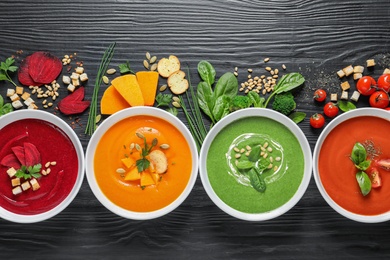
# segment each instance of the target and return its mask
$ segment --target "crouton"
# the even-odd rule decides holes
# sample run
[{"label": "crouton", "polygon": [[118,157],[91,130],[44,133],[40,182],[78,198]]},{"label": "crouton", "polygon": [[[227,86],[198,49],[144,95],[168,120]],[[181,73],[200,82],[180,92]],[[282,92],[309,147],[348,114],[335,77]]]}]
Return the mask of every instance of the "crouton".
[{"label": "crouton", "polygon": [[180,70],[180,63],[179,59],[175,56],[174,55],[170,55],[169,58],[163,58],[159,61],[157,66],[157,70],[162,77],[167,78],[173,73],[179,70]]},{"label": "crouton", "polygon": [[188,89],[189,85],[188,81],[189,80],[185,79],[185,74],[183,71],[179,70],[170,75],[167,81],[168,85],[173,93],[178,95],[183,93]]},{"label": "crouton", "polygon": [[168,167],[168,161],[166,155],[160,150],[153,150],[149,155],[150,160],[152,164],[156,167],[155,168],[156,173],[161,174],[167,171]]}]

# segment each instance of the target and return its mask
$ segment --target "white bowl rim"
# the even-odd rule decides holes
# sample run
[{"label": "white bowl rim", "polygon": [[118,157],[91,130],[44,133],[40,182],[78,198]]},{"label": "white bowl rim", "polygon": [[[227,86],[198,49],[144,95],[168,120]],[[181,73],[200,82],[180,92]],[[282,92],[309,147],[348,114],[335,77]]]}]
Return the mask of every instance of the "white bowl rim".
[{"label": "white bowl rim", "polygon": [[329,133],[336,127],[341,123],[347,120],[358,117],[365,116],[372,116],[381,118],[386,120],[390,120],[390,112],[386,110],[382,109],[368,107],[364,107],[348,111],[340,115],[335,118],[324,128],[319,137],[316,143],[313,154],[313,173],[316,185],[325,201],[337,212],[343,216],[354,221],[364,223],[378,223],[390,220],[390,210],[385,213],[377,215],[364,215],[353,213],[344,209],[335,202],[328,194],[323,186],[319,175],[318,166],[318,158],[320,151],[321,146]]},{"label": "white bowl rim", "polygon": [[[124,109],[111,115],[102,122],[92,136],[88,145],[86,152],[86,174],[89,185],[96,198],[100,201],[100,203],[113,213],[122,217],[135,220],[147,220],[157,218],[165,215],[171,212],[184,202],[194,187],[198,173],[198,153],[196,144],[189,130],[180,119],[166,111],[155,107],[139,106]],[[146,116],[150,116],[163,119],[179,130],[187,141],[192,155],[192,166],[191,175],[185,188],[178,198],[164,208],[149,212],[137,212],[124,209],[118,206],[112,202],[102,193],[96,180],[94,177],[94,168],[93,164],[94,154],[99,140],[110,127],[118,122],[127,118],[141,115]]]},{"label": "white bowl rim", "polygon": [[49,112],[40,110],[22,109],[24,110],[17,110],[0,117],[0,129],[13,122],[26,119],[39,119],[50,123],[61,129],[69,138],[72,142],[77,154],[79,167],[76,181],[72,189],[65,199],[55,207],[48,211],[39,214],[29,215],[16,214],[7,210],[0,206],[0,217],[9,221],[19,223],[34,223],[46,220],[51,218],[63,211],[74,199],[80,190],[84,177],[85,168],[84,157],[84,150],[78,137],[72,128],[61,118]]},{"label": "white bowl rim", "polygon": [[[272,219],[282,215],[295,206],[305,193],[310,182],[312,171],[312,158],[311,149],[307,139],[299,126],[286,116],[273,110],[265,108],[246,108],[232,113],[223,118],[213,126],[207,135],[203,143],[200,153],[200,176],[203,186],[211,200],[222,210],[226,213],[241,220],[252,221],[263,221]],[[207,173],[207,167],[206,167],[208,151],[213,140],[218,133],[226,126],[234,121],[235,121],[247,117],[263,117],[271,119],[283,124],[294,134],[301,145],[305,163],[304,172],[301,183],[292,198],[285,204],[271,211],[262,213],[245,213],[232,208],[222,201],[216,194],[210,184]]]}]

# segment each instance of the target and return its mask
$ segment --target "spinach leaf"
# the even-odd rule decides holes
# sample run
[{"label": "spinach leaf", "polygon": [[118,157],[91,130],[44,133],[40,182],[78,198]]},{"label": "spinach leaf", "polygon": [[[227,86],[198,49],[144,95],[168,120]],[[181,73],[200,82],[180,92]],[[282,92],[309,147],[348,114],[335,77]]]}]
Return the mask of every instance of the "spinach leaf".
[{"label": "spinach leaf", "polygon": [[0,108],[3,107],[4,103],[4,99],[0,94]]},{"label": "spinach leaf", "polygon": [[262,107],[263,103],[264,105],[265,99],[262,97],[260,98],[259,94],[254,91],[249,91],[247,95],[251,102],[251,105],[254,107]]},{"label": "spinach leaf", "polygon": [[248,160],[252,162],[256,162],[260,159],[260,155],[261,151],[260,145],[259,145],[252,147],[252,148],[248,156]]},{"label": "spinach leaf", "polygon": [[212,112],[213,110],[215,100],[213,91],[212,90],[210,85],[206,82],[200,82],[198,85],[197,90],[198,102],[200,107],[204,113],[208,116],[209,116],[213,123],[215,123],[215,120]]},{"label": "spinach leaf", "polygon": [[215,80],[216,72],[214,68],[208,61],[203,60],[198,63],[198,67],[197,67],[199,75],[200,75],[201,79],[207,83],[211,86],[214,84]]},{"label": "spinach leaf", "polygon": [[252,168],[252,169],[248,171],[248,174],[250,182],[253,187],[256,190],[263,193],[266,189],[266,184],[260,172],[258,171],[254,168]]},{"label": "spinach leaf", "polygon": [[229,107],[231,98],[229,96],[223,95],[216,99],[212,112],[213,116],[216,121],[218,121],[229,113]]},{"label": "spinach leaf", "polygon": [[302,112],[294,112],[289,115],[289,117],[291,120],[297,124],[304,120],[306,117],[306,113]]},{"label": "spinach leaf", "polygon": [[278,94],[289,91],[303,84],[305,81],[304,77],[299,73],[293,72],[295,73],[289,73],[285,75],[279,80],[277,84],[274,88],[274,93]]},{"label": "spinach leaf", "polygon": [[351,110],[356,109],[356,107],[352,102],[343,100],[340,100],[338,103],[338,107],[339,107],[341,111],[346,112]]},{"label": "spinach leaf", "polygon": [[351,156],[351,160],[353,161],[355,165],[358,165],[366,160],[367,154],[365,147],[360,143],[358,141],[354,146],[352,150]]},{"label": "spinach leaf", "polygon": [[236,165],[239,170],[246,170],[250,169],[254,167],[254,163],[250,161],[244,160],[240,161],[238,161],[237,165]]},{"label": "spinach leaf", "polygon": [[217,98],[222,96],[224,95],[229,97],[232,98],[237,95],[238,89],[238,81],[234,74],[230,72],[227,72],[221,76],[218,80],[215,86],[214,93]]},{"label": "spinach leaf", "polygon": [[356,178],[363,196],[366,196],[371,190],[371,181],[368,175],[363,171],[360,171],[356,173]]}]

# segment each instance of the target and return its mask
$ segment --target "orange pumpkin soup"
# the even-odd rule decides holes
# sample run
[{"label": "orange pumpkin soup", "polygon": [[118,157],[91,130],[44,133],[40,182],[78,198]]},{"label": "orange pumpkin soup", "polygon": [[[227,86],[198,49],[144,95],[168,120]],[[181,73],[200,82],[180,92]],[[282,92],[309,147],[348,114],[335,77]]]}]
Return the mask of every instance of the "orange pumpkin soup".
[{"label": "orange pumpkin soup", "polygon": [[[180,196],[184,190],[190,178],[192,166],[191,152],[188,144],[181,132],[168,122],[158,118],[150,116],[135,116],[120,121],[114,125],[106,132],[98,143],[94,157],[94,170],[97,182],[104,195],[111,201],[118,206],[131,211],[140,212],[149,212],[157,210],[167,206]],[[153,151],[161,151],[166,155],[167,163],[167,169],[164,173],[160,174],[156,184],[144,186],[141,186],[141,180],[126,181],[125,178],[130,169],[125,166],[123,160],[125,158],[133,158],[135,161],[141,158],[139,150],[145,147],[144,141],[140,136],[145,138],[148,146]],[[119,173],[116,169],[126,169],[127,173]],[[155,137],[158,143],[152,147],[152,141]],[[133,170],[138,168],[133,165]]]},{"label": "orange pumpkin soup", "polygon": [[362,215],[376,215],[388,212],[390,209],[390,200],[386,199],[390,197],[390,173],[380,169],[379,170],[382,181],[382,186],[378,188],[373,188],[368,195],[363,196],[361,192],[355,176],[357,171],[350,157],[353,146],[357,142],[363,143],[368,140],[373,142],[376,148],[381,151],[377,159],[383,159],[390,158],[390,140],[386,134],[390,128],[390,122],[377,117],[365,116],[366,117],[352,118],[342,123],[334,128],[325,139],[320,152],[318,162],[318,168],[321,181],[328,195],[341,207],[351,212]]}]

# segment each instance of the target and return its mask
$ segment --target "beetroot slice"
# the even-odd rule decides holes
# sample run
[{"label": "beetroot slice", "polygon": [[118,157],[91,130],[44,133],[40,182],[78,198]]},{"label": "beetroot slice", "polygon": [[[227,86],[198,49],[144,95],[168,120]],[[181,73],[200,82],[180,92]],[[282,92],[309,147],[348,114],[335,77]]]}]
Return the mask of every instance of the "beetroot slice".
[{"label": "beetroot slice", "polygon": [[64,98],[65,102],[81,101],[83,100],[85,95],[85,91],[84,87],[79,87],[79,88],[74,91],[74,92],[70,94],[66,97]]},{"label": "beetroot slice", "polygon": [[61,60],[48,52],[39,51],[32,54],[29,60],[28,66],[28,70],[31,77],[35,82],[43,84],[48,84],[54,81],[58,77],[62,70],[62,64]]},{"label": "beetroot slice", "polygon": [[41,157],[39,152],[35,145],[31,143],[27,142],[24,143],[24,144],[25,164],[27,166],[33,166],[37,164],[41,163]]},{"label": "beetroot slice", "polygon": [[7,155],[1,160],[0,164],[9,168],[13,167],[15,169],[19,169],[20,167],[21,166],[19,161],[15,155],[15,154],[12,153]]},{"label": "beetroot slice", "polygon": [[58,107],[61,112],[66,115],[70,115],[77,114],[84,112],[89,106],[90,105],[90,101],[70,101],[70,102],[63,99],[58,103]]},{"label": "beetroot slice", "polygon": [[26,163],[24,149],[22,146],[15,146],[11,148],[11,149],[17,158],[21,165],[26,165]]},{"label": "beetroot slice", "polygon": [[24,59],[23,59],[19,67],[18,74],[18,79],[20,83],[26,86],[38,86],[42,85],[42,84],[35,82],[31,77],[29,73],[29,67],[30,57],[32,56],[28,56]]}]

